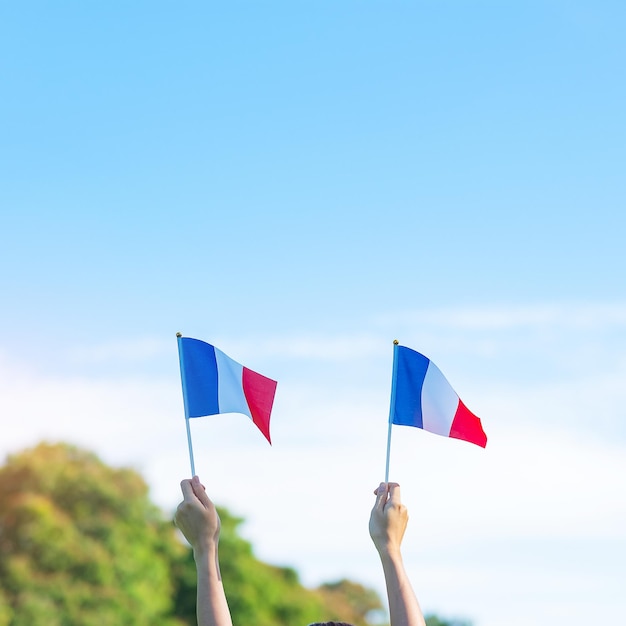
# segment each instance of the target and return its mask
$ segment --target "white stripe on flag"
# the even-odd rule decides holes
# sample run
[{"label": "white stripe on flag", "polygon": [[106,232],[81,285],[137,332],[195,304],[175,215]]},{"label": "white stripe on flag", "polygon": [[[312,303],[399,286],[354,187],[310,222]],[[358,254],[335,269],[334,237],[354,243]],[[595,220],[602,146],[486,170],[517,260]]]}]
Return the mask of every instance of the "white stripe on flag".
[{"label": "white stripe on flag", "polygon": [[423,428],[430,432],[445,436],[449,436],[452,423],[458,406],[459,398],[442,373],[434,363],[430,360],[424,379],[422,390],[422,410]]},{"label": "white stripe on flag", "polygon": [[238,363],[223,353],[220,349],[215,348],[215,352],[218,372],[218,398],[219,408],[221,413],[241,413],[251,417],[250,411],[243,392],[242,379],[243,366]]}]

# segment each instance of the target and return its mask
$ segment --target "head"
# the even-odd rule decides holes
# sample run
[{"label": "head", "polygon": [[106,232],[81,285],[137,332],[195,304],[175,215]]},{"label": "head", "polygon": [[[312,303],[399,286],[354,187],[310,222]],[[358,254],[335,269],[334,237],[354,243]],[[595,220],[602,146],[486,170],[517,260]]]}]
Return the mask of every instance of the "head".
[{"label": "head", "polygon": [[354,625],[343,622],[338,622],[330,621],[328,622],[318,622],[307,625],[310,626],[352,626]]}]

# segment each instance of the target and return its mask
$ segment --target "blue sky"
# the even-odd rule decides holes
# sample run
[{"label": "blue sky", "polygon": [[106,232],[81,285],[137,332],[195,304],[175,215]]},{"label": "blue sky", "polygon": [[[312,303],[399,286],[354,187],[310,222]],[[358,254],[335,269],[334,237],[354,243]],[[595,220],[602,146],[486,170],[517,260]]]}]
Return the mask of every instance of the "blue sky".
[{"label": "blue sky", "polygon": [[47,438],[69,440],[94,450],[109,462],[138,467],[166,511],[178,502],[178,481],[188,472],[175,340],[176,331],[213,342],[235,359],[279,381],[270,448],[241,416],[193,421],[197,468],[216,499],[248,519],[245,529],[263,559],[296,566],[307,584],[346,575],[383,589],[366,529],[371,493],[383,469],[393,338],[427,354],[440,366],[469,407],[481,416],[490,440],[486,451],[410,429],[395,430],[391,477],[401,482],[412,517],[406,561],[425,609],[474,619],[476,626],[580,624],[609,619],[626,608],[620,589],[626,575],[625,445],[626,305],[624,278],[626,98],[623,76],[626,7],[618,2],[544,0],[520,3],[439,1],[386,3],[320,0],[315,2],[236,2],[223,4],[28,2],[0,7],[0,247],[3,338],[0,342],[0,453],[7,454]]}]

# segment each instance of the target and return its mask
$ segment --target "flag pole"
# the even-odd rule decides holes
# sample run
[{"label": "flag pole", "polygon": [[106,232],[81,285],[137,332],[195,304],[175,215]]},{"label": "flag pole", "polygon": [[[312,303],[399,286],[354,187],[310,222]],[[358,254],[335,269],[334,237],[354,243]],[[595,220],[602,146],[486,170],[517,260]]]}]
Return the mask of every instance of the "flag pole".
[{"label": "flag pole", "polygon": [[188,444],[192,477],[195,476],[195,466],[193,452],[189,419],[189,413],[187,397],[186,380],[184,374],[184,361],[182,345],[182,334],[178,331],[176,334],[178,347],[181,378],[186,426]]},{"label": "flag pole", "polygon": [[389,478],[389,468],[391,444],[391,439],[393,419],[393,414],[395,407],[396,384],[398,349],[399,343],[397,339],[393,341],[394,348],[393,355],[392,386],[391,391],[390,409],[388,428],[387,447],[385,477],[385,483],[387,483]]}]

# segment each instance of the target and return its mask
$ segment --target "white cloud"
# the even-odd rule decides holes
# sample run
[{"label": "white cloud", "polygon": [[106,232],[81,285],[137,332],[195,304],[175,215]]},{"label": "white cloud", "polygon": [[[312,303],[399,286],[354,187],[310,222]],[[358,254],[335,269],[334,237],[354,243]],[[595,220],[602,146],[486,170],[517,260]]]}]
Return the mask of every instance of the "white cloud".
[{"label": "white cloud", "polygon": [[576,303],[571,305],[563,304],[546,304],[515,306],[498,306],[410,311],[385,315],[380,317],[380,323],[437,327],[467,331],[478,330],[489,330],[493,331],[526,328],[533,328],[537,329],[556,326],[562,329],[604,329],[608,326],[626,327],[626,303],[610,304],[584,304]]}]

